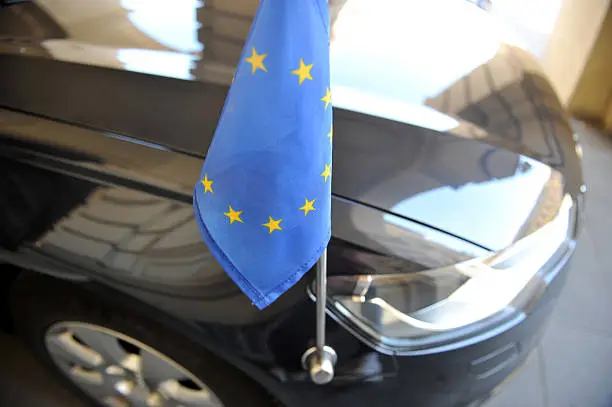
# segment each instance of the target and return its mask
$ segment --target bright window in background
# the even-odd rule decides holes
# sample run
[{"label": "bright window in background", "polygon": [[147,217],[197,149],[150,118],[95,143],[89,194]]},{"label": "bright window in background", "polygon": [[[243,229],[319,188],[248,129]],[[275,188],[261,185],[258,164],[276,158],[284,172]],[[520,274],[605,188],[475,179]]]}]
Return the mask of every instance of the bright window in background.
[{"label": "bright window in background", "polygon": [[117,52],[117,59],[123,64],[125,69],[132,71],[181,79],[193,79],[192,69],[197,61],[197,58],[191,55],[168,51],[158,51],[138,49],[119,49]]},{"label": "bright window in background", "polygon": [[[521,157],[518,168],[525,167],[522,163],[529,164],[526,170],[516,172],[513,176],[476,183],[469,183],[457,188],[447,186],[426,191],[396,204],[390,211],[409,214],[411,218],[427,222],[431,217],[431,212],[436,214],[434,226],[470,240],[494,250],[501,250],[513,242],[520,229],[529,217],[546,184],[550,180],[552,170],[547,166],[527,157]],[[461,208],[461,217],[457,216],[456,208]],[[394,221],[390,216],[388,221]]]},{"label": "bright window in background", "polygon": [[426,100],[437,95],[459,79],[495,56],[499,49],[499,34],[486,13],[463,0],[352,0],[345,3],[333,26],[331,50],[332,89],[334,96],[334,105],[340,107],[440,131],[447,131],[459,125],[457,121],[425,105]]},{"label": "bright window in background", "polygon": [[183,53],[196,53],[202,50],[203,46],[198,40],[198,33],[199,25],[196,12],[202,5],[202,0],[177,0],[173,1],[161,0],[121,0],[121,6],[129,12],[128,17],[135,26],[156,41],[175,51]]},{"label": "bright window in background", "polygon": [[549,38],[553,30],[559,14],[563,0],[493,0],[490,14],[501,23],[509,27],[516,35],[520,40],[522,47],[531,52],[538,57],[542,57],[546,48]]},{"label": "bright window in background", "polygon": [[438,94],[456,81],[495,56],[498,51],[501,34],[486,13],[463,0],[351,0],[344,5],[334,25],[331,47],[332,81],[336,86],[355,87],[367,93],[380,95],[409,103],[421,104],[428,98]]},{"label": "bright window in background", "polygon": [[466,0],[469,2],[476,5],[484,10],[490,10],[492,5],[492,0]]}]

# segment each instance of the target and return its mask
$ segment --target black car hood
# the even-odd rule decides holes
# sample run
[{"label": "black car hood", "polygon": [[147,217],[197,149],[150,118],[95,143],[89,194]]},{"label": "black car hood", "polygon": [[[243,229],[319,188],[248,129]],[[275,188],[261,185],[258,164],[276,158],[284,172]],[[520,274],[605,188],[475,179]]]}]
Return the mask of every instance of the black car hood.
[{"label": "black car hood", "polygon": [[526,156],[476,141],[457,137],[450,134],[374,119],[365,120],[351,112],[338,112],[336,116],[336,138],[334,148],[334,193],[397,215],[429,225],[492,250],[499,250],[542,225],[545,220],[541,215],[554,213],[560,204],[563,194],[562,175],[551,167]]},{"label": "black car hood", "polygon": [[[331,50],[333,102],[335,107],[333,189],[336,195],[437,228],[488,249],[500,250],[538,225],[560,204],[562,194],[579,195],[583,177],[571,130],[554,91],[536,63],[486,12],[464,1],[434,0],[409,1],[331,0],[330,4],[332,19]],[[234,1],[174,4],[127,2],[120,12],[66,7],[58,0],[45,0],[39,10],[32,4],[20,5],[23,14],[37,21],[35,40],[26,44],[0,41],[0,54],[18,54],[2,63],[12,64],[11,76],[0,99],[1,105],[93,127],[101,128],[201,155],[208,146],[257,3]],[[29,25],[13,28],[22,38]],[[86,81],[87,87],[73,86],[79,80]],[[65,94],[60,104],[52,96]],[[92,93],[101,98],[90,103]],[[3,27],[11,36],[11,24]]]},{"label": "black car hood", "polygon": [[[339,13],[334,25],[332,48],[333,94],[335,106],[344,108],[335,117],[334,193],[428,225],[492,250],[499,250],[544,224],[559,206],[565,192],[576,192],[581,180],[580,167],[572,135],[554,91],[531,56],[520,48],[508,44],[508,33],[501,31],[485,12],[464,2],[389,2],[394,8],[373,7],[370,2],[348,1]],[[367,118],[350,112],[367,113]]]}]

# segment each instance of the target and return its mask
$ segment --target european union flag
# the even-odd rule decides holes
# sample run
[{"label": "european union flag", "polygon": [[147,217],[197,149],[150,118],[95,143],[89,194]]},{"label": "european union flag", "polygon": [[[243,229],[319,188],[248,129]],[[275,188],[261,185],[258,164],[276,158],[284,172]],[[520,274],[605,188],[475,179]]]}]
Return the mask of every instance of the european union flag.
[{"label": "european union flag", "polygon": [[330,238],[331,202],[332,116],[329,57],[329,16],[327,0],[261,0],[217,128],[202,169],[201,180],[195,187],[194,207],[203,238],[214,255],[230,276],[260,309],[267,306],[298,281],[316,262],[326,247]]}]

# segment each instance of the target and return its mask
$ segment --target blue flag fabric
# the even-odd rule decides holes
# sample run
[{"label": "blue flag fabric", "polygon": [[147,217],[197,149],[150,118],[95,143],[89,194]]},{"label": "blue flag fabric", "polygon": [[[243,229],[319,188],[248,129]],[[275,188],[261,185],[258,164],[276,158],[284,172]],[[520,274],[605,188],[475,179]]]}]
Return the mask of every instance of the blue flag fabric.
[{"label": "blue flag fabric", "polygon": [[327,0],[261,0],[217,128],[202,169],[200,182],[195,186],[194,209],[203,238],[214,255],[234,281],[259,309],[266,307],[297,282],[316,262],[326,247],[330,237],[331,203],[332,117],[329,58],[329,16]]}]

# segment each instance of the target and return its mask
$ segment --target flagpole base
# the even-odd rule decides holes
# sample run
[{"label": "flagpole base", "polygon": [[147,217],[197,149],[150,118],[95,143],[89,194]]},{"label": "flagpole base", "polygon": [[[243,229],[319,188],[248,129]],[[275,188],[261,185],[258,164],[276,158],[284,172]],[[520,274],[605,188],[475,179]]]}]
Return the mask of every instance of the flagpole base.
[{"label": "flagpole base", "polygon": [[308,371],[311,379],[315,384],[322,385],[331,382],[334,376],[334,369],[337,359],[336,352],[330,346],[325,346],[321,349],[315,346],[308,349],[302,356],[302,365],[304,369]]}]

